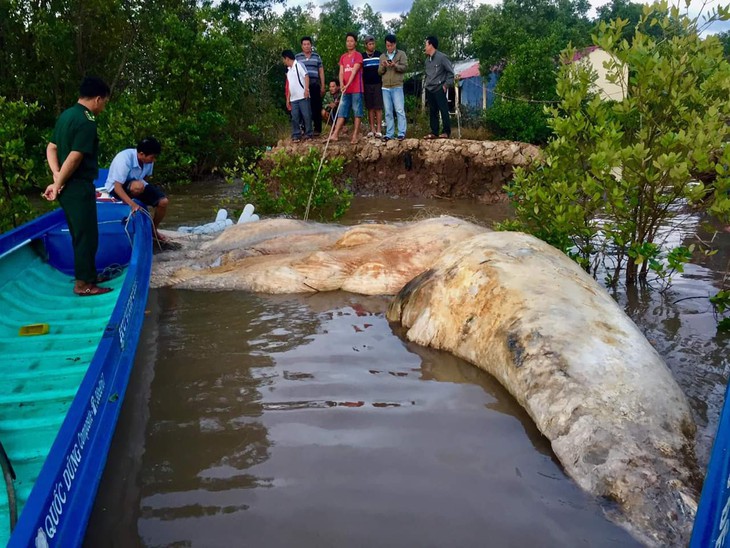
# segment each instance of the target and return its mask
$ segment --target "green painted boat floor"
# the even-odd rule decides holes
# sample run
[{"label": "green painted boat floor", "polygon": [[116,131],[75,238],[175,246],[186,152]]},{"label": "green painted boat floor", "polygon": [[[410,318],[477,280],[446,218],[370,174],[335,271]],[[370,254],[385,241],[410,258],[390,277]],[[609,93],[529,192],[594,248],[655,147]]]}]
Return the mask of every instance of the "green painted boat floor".
[{"label": "green painted boat floor", "polygon": [[[87,370],[114,307],[124,279],[123,275],[104,284],[116,290],[101,296],[80,297],[73,294],[73,280],[51,267],[26,246],[3,259],[0,271],[0,354],[3,366],[0,376],[0,437],[16,473],[15,487],[19,515],[32,489],[68,409]],[[0,542],[5,545],[10,537],[8,503],[4,485],[0,484]],[[20,327],[31,324],[48,324],[49,330],[46,335],[19,336]]]}]

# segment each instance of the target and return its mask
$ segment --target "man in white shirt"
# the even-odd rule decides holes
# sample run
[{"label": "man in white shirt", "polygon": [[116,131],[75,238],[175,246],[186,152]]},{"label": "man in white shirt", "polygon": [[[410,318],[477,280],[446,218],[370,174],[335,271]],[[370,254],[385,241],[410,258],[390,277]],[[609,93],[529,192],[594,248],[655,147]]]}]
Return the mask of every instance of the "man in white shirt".
[{"label": "man in white shirt", "polygon": [[282,58],[284,65],[288,67],[287,74],[287,109],[291,111],[292,137],[292,142],[297,142],[301,140],[301,127],[304,126],[305,135],[304,139],[312,139],[312,121],[310,101],[310,85],[309,76],[305,67],[296,61],[294,54],[291,50],[284,50],[282,53]]},{"label": "man in white shirt", "polygon": [[159,187],[149,184],[146,179],[152,175],[154,163],[161,152],[161,143],[153,137],[142,139],[135,148],[125,149],[116,155],[111,164],[105,186],[105,190],[113,197],[122,201],[129,205],[134,213],[141,207],[132,199],[136,199],[145,204],[155,208],[153,220],[156,236],[161,240],[165,240],[157,231],[159,225],[166,213],[169,200]]}]

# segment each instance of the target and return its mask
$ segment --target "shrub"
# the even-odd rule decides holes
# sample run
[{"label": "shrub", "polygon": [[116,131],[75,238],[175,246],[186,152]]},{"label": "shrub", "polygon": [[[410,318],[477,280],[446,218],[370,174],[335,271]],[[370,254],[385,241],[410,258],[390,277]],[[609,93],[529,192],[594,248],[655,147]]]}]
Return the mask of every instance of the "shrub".
[{"label": "shrub", "polygon": [[[689,203],[726,221],[730,216],[730,147],[724,144],[730,137],[730,102],[730,63],[722,57],[722,48],[717,38],[701,38],[697,22],[682,15],[676,6],[669,11],[665,2],[645,7],[640,27],[653,32],[636,31],[631,43],[622,38],[626,20],[600,24],[595,43],[615,57],[607,66],[610,81],[623,85],[627,98],[617,102],[603,101],[594,90],[595,73],[581,63],[571,63],[574,51],[565,51],[556,87],[561,102],[551,110],[550,124],[556,136],[546,146],[543,163],[528,170],[517,169],[511,189],[518,219],[517,225],[569,253],[593,275],[602,272],[609,286],[617,286],[622,274],[627,285],[646,281],[651,272],[666,288],[674,271],[680,272],[691,256],[691,248],[664,249],[662,229]],[[720,8],[714,18],[730,18],[729,9]]]},{"label": "shrub", "polygon": [[353,194],[347,189],[337,185],[336,181],[341,178],[344,165],[344,158],[336,158],[323,161],[318,177],[317,172],[320,164],[321,152],[312,146],[305,155],[292,155],[281,149],[271,157],[272,168],[267,177],[260,165],[255,165],[245,158],[239,158],[232,169],[223,169],[228,182],[243,185],[242,194],[243,198],[254,205],[258,212],[265,214],[282,214],[295,217],[304,218],[311,193],[311,202],[309,216],[321,220],[335,220],[342,216],[349,208]]},{"label": "shrub", "polygon": [[547,118],[542,104],[504,100],[497,98],[492,106],[485,111],[484,118],[487,126],[497,138],[534,143],[544,143],[552,133],[547,123]]},{"label": "shrub", "polygon": [[27,103],[23,101],[9,101],[4,97],[0,96],[0,181],[2,188],[0,195],[0,233],[20,225],[36,215],[26,195],[34,186],[33,182],[34,172],[42,170],[42,165],[36,164],[32,158],[31,151],[27,149],[26,130],[28,119],[39,110],[37,103]]}]

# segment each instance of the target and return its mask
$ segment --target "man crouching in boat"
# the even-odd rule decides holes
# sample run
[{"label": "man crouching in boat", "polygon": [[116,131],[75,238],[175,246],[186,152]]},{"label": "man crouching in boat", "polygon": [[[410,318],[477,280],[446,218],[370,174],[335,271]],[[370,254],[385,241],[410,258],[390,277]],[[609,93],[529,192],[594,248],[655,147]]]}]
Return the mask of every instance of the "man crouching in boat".
[{"label": "man crouching in boat", "polygon": [[166,213],[169,201],[165,194],[158,187],[148,183],[146,179],[152,175],[154,163],[161,152],[162,148],[160,142],[152,136],[140,141],[135,148],[125,149],[116,155],[111,164],[105,186],[105,190],[113,197],[126,203],[135,213],[139,208],[132,198],[140,200],[144,204],[155,208],[153,223],[156,237],[161,241],[166,240],[158,232],[159,225]]},{"label": "man crouching in boat", "polygon": [[48,186],[43,195],[49,202],[58,199],[65,214],[72,240],[75,277],[74,293],[80,296],[92,296],[111,292],[112,288],[98,286],[98,278],[94,259],[98,248],[98,231],[95,188],[94,183],[98,173],[98,143],[96,116],[103,111],[109,99],[110,87],[99,78],[86,77],[81,84],[78,102],[63,112],[58,119],[46,151],[47,161],[53,176],[53,183]]}]

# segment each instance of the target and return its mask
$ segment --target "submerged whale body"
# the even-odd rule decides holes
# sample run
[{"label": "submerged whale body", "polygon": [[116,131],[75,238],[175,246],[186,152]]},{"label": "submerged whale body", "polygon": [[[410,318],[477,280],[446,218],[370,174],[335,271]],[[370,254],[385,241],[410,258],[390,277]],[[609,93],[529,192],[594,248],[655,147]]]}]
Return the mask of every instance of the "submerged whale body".
[{"label": "submerged whale body", "polygon": [[686,399],[659,355],[606,291],[562,253],[533,237],[518,233],[494,232],[459,219],[443,217],[399,225],[370,224],[346,227],[275,218],[231,227],[214,239],[187,240],[182,251],[158,255],[153,272],[153,285],[202,289],[235,289],[268,293],[294,293],[341,290],[370,295],[398,293],[388,310],[388,318],[405,326],[408,340],[449,351],[492,374],[522,405],[548,440],[567,473],[585,490],[613,502],[622,515],[611,515],[643,542],[654,545],[687,545],[696,506],[699,473],[694,454],[694,425]]}]

